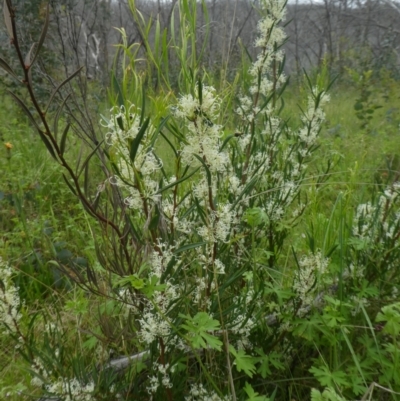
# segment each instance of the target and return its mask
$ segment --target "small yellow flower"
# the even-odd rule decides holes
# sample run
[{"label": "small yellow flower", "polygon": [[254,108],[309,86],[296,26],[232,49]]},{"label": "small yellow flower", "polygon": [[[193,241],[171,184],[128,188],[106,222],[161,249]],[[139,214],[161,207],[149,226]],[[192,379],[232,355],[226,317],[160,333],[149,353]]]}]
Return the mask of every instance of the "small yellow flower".
[{"label": "small yellow flower", "polygon": [[4,142],[4,146],[5,146],[7,150],[11,150],[13,147],[13,146],[10,142],[6,142],[5,144]]}]

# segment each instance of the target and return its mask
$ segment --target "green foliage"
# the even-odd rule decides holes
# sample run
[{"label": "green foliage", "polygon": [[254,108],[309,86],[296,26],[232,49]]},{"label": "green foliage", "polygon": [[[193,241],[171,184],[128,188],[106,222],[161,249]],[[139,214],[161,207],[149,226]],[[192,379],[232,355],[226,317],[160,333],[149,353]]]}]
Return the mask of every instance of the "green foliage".
[{"label": "green foliage", "polygon": [[268,401],[271,399],[264,396],[258,394],[260,393],[254,391],[254,390],[249,383],[246,382],[244,389],[246,393],[249,398],[245,401]]},{"label": "green foliage", "polygon": [[188,332],[190,337],[189,340],[191,344],[194,349],[210,348],[212,349],[221,350],[222,343],[219,339],[212,335],[206,332],[212,332],[217,330],[220,328],[220,324],[217,320],[213,319],[205,312],[199,312],[192,318],[189,316],[180,316],[186,318],[185,323],[180,326]]},{"label": "green foliage", "polygon": [[354,107],[356,117],[361,121],[360,129],[368,129],[370,121],[373,119],[373,115],[376,110],[382,107],[382,106],[376,103],[376,99],[373,95],[374,91],[372,76],[373,70],[364,71],[362,74],[358,74],[355,70],[349,70],[349,73],[356,85],[359,91],[359,98],[357,98]]},{"label": "green foliage", "polygon": [[[231,83],[223,81],[215,89],[212,76],[202,68],[201,59],[204,49],[196,37],[196,2],[181,0],[171,18],[171,40],[155,20],[146,25],[133,0],[129,3],[146,47],[145,68],[139,67],[139,43],[128,44],[126,33],[121,29],[122,70],[114,71],[109,96],[113,107],[102,120],[105,140],[80,149],[75,143],[76,120],[65,124],[60,118],[70,99],[65,97],[54,116],[45,114],[26,80],[30,102],[16,101],[38,132],[35,138],[25,135],[26,123],[14,121],[5,131],[2,165],[8,174],[0,189],[3,271],[0,288],[2,342],[21,356],[3,355],[30,373],[17,381],[8,375],[1,377],[1,396],[17,396],[19,391],[77,400],[151,399],[224,400],[283,400],[344,401],[372,395],[397,399],[400,388],[399,359],[400,308],[397,299],[400,283],[397,272],[400,244],[400,188],[397,175],[369,190],[360,190],[361,178],[373,178],[376,169],[366,173],[346,157],[361,157],[366,162],[369,149],[366,145],[354,155],[343,153],[335,166],[326,156],[338,144],[329,132],[322,107],[328,99],[325,89],[329,81],[326,67],[316,78],[317,87],[306,77],[307,92],[297,121],[286,121],[297,109],[284,102],[286,85],[281,48],[284,36],[279,24],[284,4],[260,2],[259,58]],[[360,84],[356,113],[362,124],[360,135],[366,136],[380,111],[372,105],[372,85],[369,72],[357,77]],[[58,180],[62,168],[67,186],[60,186]],[[177,65],[172,78],[169,64]],[[334,97],[334,109],[343,102]],[[52,105],[56,98],[51,94],[47,104]],[[148,37],[155,34],[154,49]],[[318,139],[324,129],[320,152]],[[18,135],[10,136],[14,127]]]},{"label": "green foliage", "polygon": [[253,357],[249,355],[246,355],[246,352],[242,349],[237,350],[232,346],[230,346],[229,349],[230,353],[235,357],[235,359],[234,363],[238,372],[239,372],[243,371],[247,376],[252,377],[256,371],[255,363],[257,362],[257,358]]},{"label": "green foliage", "polygon": [[382,311],[377,314],[376,321],[379,322],[384,322],[383,332],[393,336],[397,336],[400,332],[400,309],[399,311],[400,303],[395,303],[397,304],[388,305],[382,308]]},{"label": "green foliage", "polygon": [[322,393],[316,389],[312,389],[311,392],[311,401],[345,401],[345,399],[339,395],[330,387],[327,387]]}]

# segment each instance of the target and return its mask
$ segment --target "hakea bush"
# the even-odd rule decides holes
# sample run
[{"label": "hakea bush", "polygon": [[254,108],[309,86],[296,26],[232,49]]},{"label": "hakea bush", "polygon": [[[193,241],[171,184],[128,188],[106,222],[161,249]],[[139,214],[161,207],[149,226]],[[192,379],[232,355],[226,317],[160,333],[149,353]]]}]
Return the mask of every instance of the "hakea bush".
[{"label": "hakea bush", "polygon": [[[301,307],[278,304],[273,288],[280,275],[276,261],[287,234],[286,226],[293,227],[305,207],[301,200],[301,189],[324,117],[322,107],[329,97],[322,89],[313,88],[301,120],[301,127],[293,130],[280,118],[276,105],[286,80],[282,72],[284,32],[279,24],[285,17],[285,3],[263,2],[266,14],[258,24],[259,37],[254,45],[262,49],[249,71],[251,79],[246,92],[240,94],[237,110],[237,133],[225,134],[230,123],[221,120],[222,99],[213,87],[197,81],[193,93],[179,95],[177,104],[171,104],[171,117],[168,125],[172,139],[165,138],[174,156],[173,168],[164,168],[162,157],[157,155],[162,139],[159,129],[143,116],[137,105],[129,104],[111,109],[111,116],[102,118],[102,123],[108,130],[105,137],[115,174],[108,182],[120,189],[135,232],[142,234],[136,250],[142,261],[131,278],[114,279],[114,292],[126,304],[144,349],[151,349],[156,360],[149,367],[147,390],[150,396],[166,393],[168,398],[190,390],[177,383],[181,368],[180,357],[195,358],[199,349],[219,359],[225,352],[229,365],[236,360],[237,371],[241,371],[240,359],[247,358],[255,364],[258,345],[251,337],[252,332],[267,324],[267,317],[276,323],[301,314]],[[316,278],[321,277],[328,261],[317,255],[301,262],[308,268],[296,278],[291,297],[298,297],[304,309],[312,303]],[[220,384],[206,397],[206,390],[200,383],[191,388],[189,400],[234,398],[233,374],[229,366],[230,385],[224,390]],[[195,379],[196,372],[191,372],[188,384]]]},{"label": "hakea bush", "polygon": [[[21,340],[19,348],[30,364],[33,377],[32,384],[59,400],[124,399],[185,399],[189,401],[268,400],[267,396],[257,393],[252,386],[275,396],[275,378],[294,377],[297,367],[303,365],[299,351],[304,349],[305,366],[326,390],[312,390],[311,399],[342,399],[342,392],[359,395],[367,380],[376,381],[377,357],[366,354],[365,360],[370,363],[363,383],[346,381],[344,376],[357,377],[356,363],[336,376],[327,369],[325,360],[310,367],[327,343],[340,352],[349,342],[347,332],[337,326],[348,316],[359,316],[378,291],[370,285],[377,279],[392,302],[399,284],[395,274],[400,239],[399,184],[394,183],[373,201],[359,206],[355,214],[346,252],[342,249],[339,276],[334,249],[328,255],[312,246],[307,254],[281,258],[281,253],[289,249],[287,239],[307,207],[307,198],[303,190],[308,170],[325,117],[323,106],[329,99],[324,87],[312,86],[297,129],[292,128],[280,117],[281,99],[287,80],[283,72],[285,34],[281,26],[285,18],[285,3],[278,0],[261,0],[261,14],[255,46],[260,49],[257,58],[250,66],[237,97],[237,107],[227,117],[224,94],[193,74],[188,78],[192,92],[179,94],[168,106],[169,115],[161,121],[145,117],[145,99],[140,106],[124,99],[100,120],[106,131],[100,160],[108,159],[113,170],[99,186],[93,199],[86,198],[91,186],[81,187],[81,174],[89,176],[87,169],[92,153],[75,175],[64,156],[67,127],[59,144],[51,132],[44,112],[39,113],[47,135],[38,129],[52,156],[71,174],[67,184],[80,199],[86,211],[100,222],[104,234],[97,246],[100,267],[88,269],[88,281],[76,267],[76,278],[83,287],[106,299],[118,311],[109,318],[108,330],[92,336],[86,344],[100,343],[102,359],[90,374],[68,355],[68,346],[62,342],[68,329],[61,324],[54,329],[43,328],[44,344],[40,345],[34,336],[33,323],[28,325],[30,335],[23,335],[17,287],[13,286],[10,270],[3,264],[0,292],[0,323]],[[131,365],[127,372],[112,372],[113,361],[103,360],[110,344],[122,343]],[[397,332],[390,319],[397,319],[397,305],[382,310],[378,321],[390,322],[384,350],[395,348]],[[315,353],[316,337],[324,334],[320,349]],[[346,302],[334,296],[348,290]],[[291,399],[285,389],[281,399]],[[364,348],[373,353],[374,344]],[[56,332],[59,340],[49,340]],[[107,386],[101,381],[108,375]],[[358,336],[365,344],[370,340]],[[65,374],[69,366],[74,373]],[[307,382],[307,398],[311,387]]]},{"label": "hakea bush", "polygon": [[[256,60],[249,68],[249,80],[238,97],[236,112],[236,130],[229,136],[230,122],[224,120],[220,110],[224,101],[213,87],[199,80],[192,85],[193,92],[180,95],[176,103],[170,105],[170,119],[165,125],[170,132],[169,137],[149,119],[144,119],[143,110],[127,101],[121,106],[112,108],[109,117],[103,117],[101,123],[107,130],[105,137],[107,153],[116,173],[107,182],[119,190],[133,235],[130,251],[137,257],[123,276],[121,270],[108,266],[112,274],[112,288],[108,295],[120,301],[125,309],[124,314],[138,340],[136,351],[148,350],[143,357],[146,364],[145,379],[139,374],[141,397],[165,397],[169,399],[184,394],[188,400],[236,400],[237,377],[244,371],[250,378],[257,371],[265,346],[252,336],[254,331],[265,331],[264,335],[279,342],[288,330],[288,321],[304,314],[299,311],[312,301],[314,284],[312,280],[320,277],[317,270],[326,264],[321,255],[302,262],[308,269],[306,274],[301,273],[282,298],[273,287],[282,280],[277,261],[289,228],[296,224],[305,207],[301,198],[301,189],[324,117],[322,107],[329,97],[322,88],[313,88],[302,116],[300,129],[292,129],[280,118],[277,105],[287,80],[283,72],[283,44],[286,36],[280,25],[285,17],[285,2],[269,0],[260,2],[264,14],[258,25],[258,38],[254,45],[261,49]],[[58,377],[35,358],[31,366],[36,376],[33,382],[54,396],[86,400],[94,384]],[[169,144],[174,159],[172,168],[166,168],[156,150]],[[228,377],[228,386],[221,380],[214,380],[207,372],[215,363],[224,367],[217,375]],[[95,199],[100,199],[108,184],[104,183],[99,186]],[[185,381],[180,380],[184,369],[187,376]],[[287,298],[299,299],[289,305]],[[282,367],[282,361],[276,360],[275,364]],[[277,327],[269,329],[271,322]]]}]

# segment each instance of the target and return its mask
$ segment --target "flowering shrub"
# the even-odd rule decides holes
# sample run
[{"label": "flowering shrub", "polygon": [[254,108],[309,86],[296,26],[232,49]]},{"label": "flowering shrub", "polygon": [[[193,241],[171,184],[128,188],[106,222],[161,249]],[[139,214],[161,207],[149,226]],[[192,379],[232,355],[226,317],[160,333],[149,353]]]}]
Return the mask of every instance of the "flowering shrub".
[{"label": "flowering shrub", "polygon": [[[146,115],[145,105],[156,97],[141,98],[141,89],[126,90],[129,69],[124,65],[123,87],[114,106],[100,121],[106,131],[103,144],[97,144],[83,163],[72,169],[64,154],[68,124],[60,141],[50,130],[46,115],[34,101],[45,132],[37,128],[52,157],[70,174],[65,181],[89,214],[99,222],[102,232],[96,243],[98,260],[84,272],[72,265],[75,280],[87,291],[105,302],[98,309],[99,328],[92,331],[81,328],[81,318],[76,321],[79,337],[83,331],[87,336],[78,351],[66,342],[69,324],[60,318],[56,328],[44,324],[42,343],[35,337],[35,329],[44,322],[21,322],[19,299],[9,271],[5,269],[0,310],[2,324],[23,339],[20,352],[30,364],[32,384],[57,399],[86,401],[92,399],[183,399],[194,401],[293,399],[286,383],[294,377],[306,377],[297,391],[299,399],[342,400],[363,394],[376,378],[377,365],[382,369],[381,383],[400,385],[399,377],[390,373],[383,360],[395,364],[399,321],[397,304],[393,304],[399,282],[394,272],[400,234],[398,183],[394,183],[373,201],[358,207],[352,225],[329,252],[322,246],[318,249],[309,233],[309,251],[295,249],[288,239],[297,236],[296,228],[308,205],[305,181],[312,178],[308,167],[317,148],[318,136],[325,118],[323,107],[329,99],[326,89],[310,84],[310,93],[298,127],[294,128],[279,116],[287,79],[283,73],[285,36],[282,26],[285,16],[285,3],[277,0],[261,0],[259,6],[261,15],[255,46],[261,50],[244,75],[240,88],[219,91],[195,68],[190,76],[182,65],[188,91],[174,96],[160,95],[168,116]],[[105,176],[94,194],[90,194],[89,167],[94,153],[102,160]],[[378,342],[366,307],[379,293],[384,303],[373,310],[385,336]],[[65,305],[79,315],[90,315],[86,292],[77,302]],[[369,329],[359,336],[360,325],[351,326],[351,317],[364,316]],[[6,18],[18,52],[14,20],[5,12]],[[109,348],[126,353],[126,357],[108,359]],[[186,33],[185,14],[181,13],[182,34]],[[238,100],[235,107],[226,107],[234,96]],[[97,364],[88,361],[94,354],[100,357]],[[139,73],[134,72],[135,84],[141,82]],[[187,1],[178,3],[184,9]],[[30,64],[23,70],[29,74]],[[359,360],[366,365],[363,372]]]},{"label": "flowering shrub", "polygon": [[20,309],[21,303],[18,291],[18,287],[16,287],[13,281],[13,272],[10,266],[3,261],[0,256],[0,277],[1,282],[0,289],[0,323],[2,331],[6,333],[10,332],[13,333],[18,333],[19,323],[21,316]]}]

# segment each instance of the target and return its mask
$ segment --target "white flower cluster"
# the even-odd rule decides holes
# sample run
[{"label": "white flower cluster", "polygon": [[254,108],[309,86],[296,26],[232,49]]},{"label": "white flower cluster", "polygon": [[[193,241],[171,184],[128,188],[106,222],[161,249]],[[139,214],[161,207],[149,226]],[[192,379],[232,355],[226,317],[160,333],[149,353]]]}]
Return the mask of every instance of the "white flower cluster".
[{"label": "white flower cluster", "polygon": [[207,165],[211,173],[224,172],[229,161],[227,153],[219,150],[222,131],[222,127],[212,121],[217,117],[220,106],[220,101],[214,88],[209,86],[202,86],[202,99],[190,95],[185,95],[180,98],[174,112],[175,116],[184,119],[188,132],[186,139],[187,143],[182,145],[182,160],[186,165],[195,166],[200,164],[195,155],[199,156]]},{"label": "white flower cluster", "polygon": [[202,384],[193,384],[191,387],[190,391],[190,395],[185,397],[185,401],[229,401],[233,398],[227,395],[221,397],[216,393],[214,391],[210,391],[206,390]]},{"label": "white flower cluster", "polygon": [[[254,45],[261,48],[257,59],[250,68],[249,72],[251,79],[250,95],[242,95],[239,99],[239,106],[236,111],[243,123],[242,132],[236,141],[245,160],[243,166],[243,175],[239,186],[239,190],[243,187],[244,181],[257,180],[257,196],[263,195],[260,205],[271,224],[277,224],[282,220],[298,194],[307,165],[305,163],[315,146],[321,126],[325,119],[325,115],[322,108],[329,99],[328,95],[315,87],[310,95],[306,109],[302,117],[302,127],[294,132],[284,124],[275,111],[275,100],[270,100],[287,78],[280,72],[279,67],[283,61],[283,51],[279,49],[285,39],[285,33],[279,24],[285,20],[285,1],[277,0],[262,0],[260,5],[266,15],[258,23],[258,37]],[[266,99],[270,99],[267,105],[262,108],[260,106]],[[241,202],[242,206],[246,206],[247,198],[243,197]],[[256,134],[249,126],[257,128]]]},{"label": "white flower cluster", "polygon": [[54,380],[52,377],[53,375],[53,371],[45,368],[40,359],[35,358],[31,367],[32,371],[34,372],[34,376],[31,380],[31,385],[42,388],[48,393],[60,400],[65,401],[90,401],[94,400],[93,395],[95,389],[95,385],[93,381],[83,383],[76,378],[68,379],[60,377]]},{"label": "white flower cluster", "polygon": [[299,138],[304,145],[304,148],[300,151],[300,155],[304,157],[308,154],[309,148],[316,144],[315,143],[317,138],[322,124],[325,120],[325,114],[323,110],[324,105],[330,100],[330,96],[325,92],[319,92],[319,87],[314,87],[312,95],[309,96],[308,101],[307,109],[302,117],[302,122],[304,123],[304,127],[299,130],[298,134]]},{"label": "white flower cluster", "polygon": [[237,349],[251,348],[251,343],[249,339],[251,331],[256,325],[256,322],[252,318],[242,314],[236,308],[233,313],[237,315],[234,321],[228,325],[229,331],[239,337],[237,341]]},{"label": "white flower cluster", "polygon": [[21,303],[18,291],[18,287],[16,287],[13,281],[13,272],[10,266],[0,257],[0,324],[5,334],[9,330],[13,332],[17,331],[19,322],[21,318],[20,309]]},{"label": "white flower cluster", "polygon": [[109,130],[105,137],[106,143],[111,146],[118,146],[121,144],[126,143],[126,141],[135,139],[140,129],[139,124],[138,111],[134,105],[131,105],[127,111],[124,106],[114,107],[110,110],[110,121],[104,117],[100,120],[101,125]]},{"label": "white flower cluster", "polygon": [[[115,164],[119,172],[119,176],[115,176],[110,179],[110,183],[118,186],[127,191],[128,195],[125,200],[128,207],[140,211],[142,210],[144,200],[149,199],[156,202],[159,198],[156,194],[158,187],[158,180],[154,177],[154,173],[158,172],[162,167],[162,163],[154,154],[151,145],[151,138],[155,128],[150,123],[145,133],[138,147],[134,161],[131,160],[131,150],[132,142],[135,140],[141,129],[139,111],[133,104],[127,111],[124,106],[119,107],[115,107],[110,110],[111,116],[109,121],[103,117],[101,124],[109,130],[105,137],[106,142],[110,147],[110,154],[115,160]],[[141,176],[141,180],[137,179]]]},{"label": "white flower cluster", "polygon": [[172,388],[172,384],[168,373],[169,368],[169,364],[168,363],[164,365],[156,362],[153,367],[153,368],[156,373],[156,374],[150,377],[149,380],[150,384],[147,388],[148,394],[152,394],[156,392],[161,382],[162,386],[165,388]]},{"label": "white flower cluster", "polygon": [[[312,305],[319,290],[321,290],[321,284],[323,284],[329,263],[329,259],[322,256],[321,251],[303,257],[299,262],[299,270],[294,280],[293,287],[294,291],[302,302],[302,308]],[[299,312],[301,315],[301,310]]]},{"label": "white flower cluster", "polygon": [[[277,50],[283,43],[287,36],[279,24],[285,20],[286,8],[286,2],[281,0],[262,0],[261,7],[266,11],[266,15],[260,19],[257,29],[259,35],[255,42],[255,47],[262,48],[256,60],[252,65],[249,72],[253,78],[253,82],[249,92],[257,97],[260,95],[268,96],[272,90],[276,90],[285,82],[286,78],[284,74],[277,74],[277,65],[283,61],[284,55],[283,50]],[[237,108],[236,113],[244,120],[251,122],[260,111],[260,107],[248,96],[242,96],[240,99],[240,107]],[[250,137],[250,133],[241,137],[242,146],[246,144]],[[271,113],[271,108],[266,108],[262,111],[267,115]]]},{"label": "white flower cluster", "polygon": [[149,345],[159,338],[167,339],[171,333],[171,328],[169,323],[165,316],[172,302],[178,298],[178,294],[175,286],[167,282],[164,291],[156,291],[153,296],[153,303],[148,301],[143,312],[142,317],[139,321],[141,327],[138,334],[141,341]]},{"label": "white flower cluster", "polygon": [[130,313],[134,313],[137,312],[138,308],[138,300],[134,300],[136,299],[132,296],[131,290],[130,292],[129,289],[125,288],[120,288],[118,291],[117,296],[118,298],[121,302],[123,306],[123,311],[126,318]]},{"label": "white flower cluster", "polygon": [[45,381],[49,380],[52,374],[52,371],[45,368],[40,359],[36,358],[35,358],[31,366],[31,368],[35,375],[31,380],[31,385],[38,387],[42,387],[44,385]]},{"label": "white flower cluster", "polygon": [[[141,328],[139,332],[139,337],[141,341],[149,345],[158,338],[162,338],[167,340],[171,333],[170,323],[165,318],[172,303],[180,296],[178,287],[167,280],[164,284],[162,291],[155,291],[151,301],[147,300],[140,322]],[[158,242],[158,251],[153,251],[150,257],[150,271],[149,275],[150,279],[157,278],[157,285],[159,285],[162,275],[173,256],[173,247],[167,247],[169,245]]]},{"label": "white flower cluster", "polygon": [[45,388],[47,392],[60,398],[64,401],[90,401],[94,400],[93,393],[95,389],[95,385],[93,381],[85,384],[81,383],[78,379],[74,378],[69,380],[60,378],[58,380],[51,384],[46,385]]},{"label": "white flower cluster", "polygon": [[367,242],[373,241],[377,239],[381,244],[387,239],[394,239],[399,242],[400,211],[396,203],[400,198],[400,182],[395,182],[380,195],[375,203],[369,202],[358,205],[353,222],[353,234],[357,237]]},{"label": "white flower cluster", "polygon": [[233,217],[230,204],[226,204],[218,207],[218,211],[211,211],[209,216],[208,225],[203,225],[198,228],[197,231],[204,241],[212,243],[217,242],[226,242],[228,235],[230,234]]},{"label": "white flower cluster", "polygon": [[363,278],[365,273],[365,267],[358,264],[350,263],[348,267],[343,273],[343,278],[345,279],[352,278],[354,279]]},{"label": "white flower cluster", "polygon": [[153,275],[159,278],[161,278],[162,275],[173,257],[174,247],[160,241],[158,241],[157,245],[158,251],[152,251],[150,258],[150,262],[151,270],[150,275]]},{"label": "white flower cluster", "polygon": [[365,238],[370,236],[370,228],[371,224],[375,219],[376,211],[376,207],[370,202],[366,202],[368,203],[358,205],[354,219],[353,226],[353,231],[356,236],[361,238]]},{"label": "white flower cluster", "polygon": [[[257,78],[261,74],[261,80],[250,89],[252,93],[258,93],[266,94],[270,92],[274,85],[272,81],[267,77],[274,74],[272,70],[273,62],[281,62],[284,56],[283,51],[277,49],[286,40],[286,35],[282,28],[277,25],[285,20],[286,10],[285,1],[277,0],[262,0],[262,6],[268,13],[258,22],[258,29],[259,35],[255,42],[255,46],[262,49],[250,70],[250,74]],[[284,76],[281,76],[281,81],[274,83],[279,85],[284,80]]]}]

